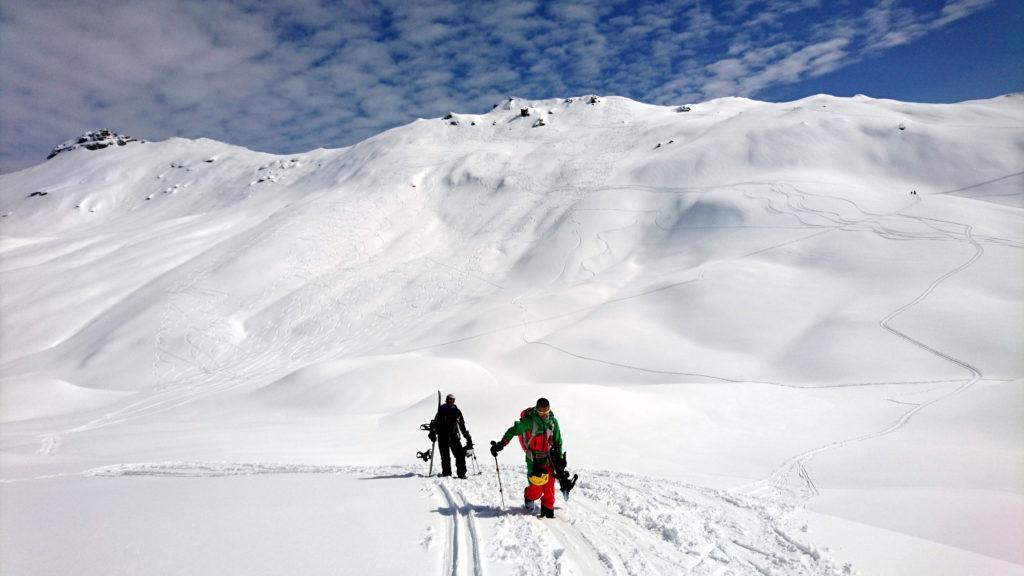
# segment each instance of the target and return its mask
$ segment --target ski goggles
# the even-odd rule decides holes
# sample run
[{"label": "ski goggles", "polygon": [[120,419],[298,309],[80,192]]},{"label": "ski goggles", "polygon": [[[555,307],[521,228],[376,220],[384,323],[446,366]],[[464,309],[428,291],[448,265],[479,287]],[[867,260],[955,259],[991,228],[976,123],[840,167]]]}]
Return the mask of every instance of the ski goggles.
[{"label": "ski goggles", "polygon": [[539,476],[529,476],[529,480],[532,485],[542,486],[547,484],[549,480],[549,474],[545,473]]}]

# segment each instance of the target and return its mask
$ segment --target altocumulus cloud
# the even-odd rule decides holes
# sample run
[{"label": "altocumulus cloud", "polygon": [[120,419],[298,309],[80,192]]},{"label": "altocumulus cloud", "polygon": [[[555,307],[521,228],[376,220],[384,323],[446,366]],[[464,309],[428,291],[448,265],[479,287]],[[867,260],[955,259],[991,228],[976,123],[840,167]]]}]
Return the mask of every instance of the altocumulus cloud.
[{"label": "altocumulus cloud", "polygon": [[215,1],[211,0],[5,0],[0,6],[0,170],[7,172],[39,162],[53,145],[90,129],[104,127],[151,140],[174,136],[214,138],[260,150],[283,153],[347,145],[418,117],[437,116],[449,110],[482,112],[506,95],[540,98],[596,93],[622,95],[647,102],[667,104],[727,95],[755,96],[766,88],[822,75],[945,27],[987,6],[992,0],[948,0],[922,10],[915,3],[890,0],[843,4],[813,0],[737,0],[711,3],[698,0],[579,0],[571,2],[368,0]]}]

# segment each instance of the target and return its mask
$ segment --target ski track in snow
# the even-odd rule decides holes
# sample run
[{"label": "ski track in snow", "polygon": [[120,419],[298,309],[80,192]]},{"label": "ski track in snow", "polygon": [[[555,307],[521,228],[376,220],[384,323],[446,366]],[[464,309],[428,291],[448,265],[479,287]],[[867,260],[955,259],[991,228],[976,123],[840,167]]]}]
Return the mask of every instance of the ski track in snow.
[{"label": "ski track in snow", "polygon": [[[972,235],[972,227],[958,223],[909,217],[929,226],[939,237],[969,242],[976,250],[969,259],[935,279],[922,293],[878,322],[881,329],[970,372],[972,377],[952,391],[920,403],[906,403],[910,408],[895,423],[880,431],[820,446],[789,459],[765,480],[739,489],[719,491],[661,480],[600,471],[587,472],[568,503],[560,497],[556,521],[538,519],[515,508],[501,509],[494,475],[475,476],[469,481],[423,479],[436,485],[446,504],[447,541],[441,574],[485,574],[483,558],[513,565],[514,575],[605,573],[618,575],[677,574],[683,572],[697,575],[758,574],[816,574],[835,575],[846,573],[825,553],[800,541],[786,524],[791,513],[819,493],[806,465],[817,454],[896,432],[927,406],[966,390],[983,377],[981,372],[968,363],[916,339],[891,325],[898,317],[926,299],[940,285],[981,258],[985,249]],[[87,476],[140,476],[207,477],[265,474],[370,474],[397,471],[393,468],[233,463],[161,463],[120,465],[86,471]],[[514,474],[516,481],[507,482],[509,502],[516,503],[522,475]],[[106,425],[132,415],[132,410],[123,410],[110,418],[89,424]],[[60,445],[60,435],[46,437],[42,448],[51,453]],[[525,340],[527,309],[518,298],[515,303],[522,311]],[[839,229],[833,226],[783,245]],[[158,405],[151,399],[139,406],[143,413]],[[879,235],[899,236],[894,230],[881,229]],[[949,226],[962,227],[962,233],[948,230]],[[871,215],[872,223],[888,216]],[[852,225],[835,214],[843,227]],[[478,512],[484,519],[482,527],[477,522]],[[583,357],[564,349],[563,353]],[[535,342],[554,348],[551,343]]]},{"label": "ski track in snow", "polygon": [[439,488],[448,505],[449,512],[448,516],[449,518],[447,534],[448,545],[445,550],[444,561],[444,567],[442,571],[442,576],[458,576],[458,568],[460,544],[459,539],[459,514],[457,506],[448,489],[444,485],[439,483]]},{"label": "ski track in snow", "polygon": [[[790,458],[765,480],[725,493],[645,478],[615,475],[633,481],[642,491],[599,471],[579,487],[569,504],[562,503],[557,521],[545,521],[511,510],[496,509],[493,496],[480,492],[479,484],[490,486],[493,482],[465,482],[454,491],[445,480],[436,483],[447,505],[448,535],[442,574],[484,574],[481,552],[489,550],[498,561],[516,564],[515,574],[561,574],[673,574],[685,570],[692,574],[722,574],[737,573],[838,574],[834,561],[793,536],[784,524],[789,514],[819,493],[806,465],[817,454],[896,432],[927,406],[964,391],[983,377],[978,369],[895,328],[892,321],[926,299],[937,287],[981,258],[985,249],[967,224],[906,215],[904,209],[886,214],[866,212],[848,200],[811,193],[777,182],[771,188],[772,197],[746,196],[766,203],[766,210],[794,216],[808,233],[736,257],[737,261],[837,231],[867,230],[890,240],[966,241],[976,249],[971,258],[935,279],[922,293],[878,322],[883,330],[971,373],[970,378],[951,391],[921,403],[901,402],[910,407],[896,422],[880,431],[826,444]],[[175,293],[202,297],[190,307],[190,318],[206,315],[208,324],[185,337],[189,358],[181,360],[199,371],[164,374],[172,384],[147,398],[72,429],[68,433],[97,429],[183,405],[212,394],[227,391],[254,378],[269,378],[276,374],[265,369],[277,360],[271,352],[236,351],[233,358],[210,357],[202,351],[213,348],[206,342],[223,342],[214,319],[227,295],[198,287],[209,266],[181,284]],[[180,476],[199,477],[263,474],[363,473],[367,470],[354,467],[168,463],[118,466],[85,472],[94,476]],[[591,357],[527,335],[528,326],[703,280],[721,262],[702,267],[694,278],[551,317],[529,320],[525,293],[512,301],[523,313],[519,326],[525,344],[544,346],[575,358],[642,371],[733,382],[752,381],[741,378],[634,366],[604,358]],[[613,250],[604,235],[638,224],[596,232],[595,239],[602,252],[587,256],[580,223],[570,215],[577,241],[575,250],[565,258],[559,279],[573,274],[572,263],[590,280],[597,274],[586,264]],[[501,290],[501,285],[473,271],[430,258],[430,263]],[[808,201],[832,198],[847,204],[859,214],[852,218],[838,209],[815,209]],[[476,514],[479,509],[497,520],[495,528],[484,522],[491,539],[483,544]],[[61,433],[43,437],[40,452],[51,454],[60,449]],[[172,301],[167,310],[184,318],[183,305]],[[924,231],[900,230],[900,223],[920,223]],[[822,387],[892,384],[877,382],[826,385]],[[281,343],[288,340],[288,329],[278,328]],[[300,351],[291,351],[294,362],[308,357]],[[595,187],[587,192],[639,187]],[[158,346],[159,353],[174,356],[165,346]],[[236,252],[256,242],[252,236]],[[510,540],[520,543],[512,550],[505,543]],[[665,189],[649,189],[661,193],[680,193]],[[510,483],[510,494],[516,494],[516,483]],[[313,304],[291,303],[306,309]],[[689,515],[687,524],[678,520]]]},{"label": "ski track in snow", "polygon": [[[820,493],[806,466],[816,454],[888,435],[902,428],[920,411],[931,405],[967,390],[984,376],[979,369],[893,327],[893,321],[926,299],[940,284],[969,267],[984,255],[984,247],[972,234],[972,226],[963,223],[909,215],[904,213],[922,200],[915,195],[909,206],[887,213],[876,213],[865,210],[849,199],[807,192],[793,184],[775,183],[769,190],[784,200],[785,208],[776,207],[772,197],[756,197],[744,191],[746,197],[764,201],[769,211],[794,216],[805,229],[818,229],[813,233],[765,247],[735,258],[741,260],[835,231],[869,231],[888,240],[921,240],[966,242],[974,248],[974,253],[968,260],[939,276],[920,294],[879,321],[880,328],[941,359],[954,364],[970,373],[970,379],[946,381],[961,384],[953,390],[924,402],[913,403],[903,402],[911,408],[891,425],[879,431],[826,444],[797,455],[784,462],[768,478],[733,491],[765,501],[775,514],[783,518]],[[579,310],[540,320],[527,321],[530,312],[521,295],[512,302],[521,310],[521,339],[525,344],[543,346],[574,358],[644,372],[693,377],[732,382],[759,382],[750,379],[631,365],[606,358],[592,357],[540,339],[529,339],[528,325],[584,312]],[[837,201],[856,213],[850,218],[839,209],[813,208],[811,200]],[[723,263],[718,262],[701,268],[696,278],[655,290],[671,288],[703,280],[710,269]],[[777,535],[792,546],[809,554],[819,554],[798,543],[783,530],[774,528]],[[869,382],[814,386],[821,388],[911,383],[907,382],[878,383]],[[607,301],[588,308],[587,312],[620,301],[645,296],[647,292]],[[648,558],[639,551],[634,559],[645,567],[640,573],[651,573]],[[574,220],[578,252],[582,249],[584,242],[579,223]],[[762,550],[734,540],[736,545],[763,556]],[[923,225],[924,231],[908,231],[899,227],[905,224]],[[570,261],[576,255],[569,255],[558,278],[565,276]],[[625,564],[609,563],[605,565],[632,573]],[[586,257],[578,265],[593,278],[594,273],[585,266]],[[770,573],[752,560],[747,561],[761,573]],[[596,238],[604,243],[606,251],[611,249],[598,231]],[[784,383],[762,382],[767,384],[790,386]]]},{"label": "ski track in snow", "polygon": [[467,532],[470,551],[469,559],[471,562],[473,576],[483,576],[483,571],[480,559],[480,546],[474,510],[462,491],[458,490],[456,493],[456,505],[455,509],[465,521]]},{"label": "ski track in snow", "polygon": [[[896,328],[894,321],[927,299],[939,286],[984,257],[984,242],[1021,249],[1024,244],[1003,238],[975,235],[970,224],[906,214],[921,198],[915,195],[908,206],[888,213],[870,212],[848,199],[809,191],[816,181],[744,182],[691,188],[606,184],[616,164],[616,153],[637,145],[628,116],[625,130],[587,161],[605,168],[577,186],[546,189],[539,183],[523,182],[524,194],[540,198],[564,191],[571,206],[565,214],[576,239],[553,283],[571,287],[589,283],[600,275],[600,259],[615,253],[609,235],[642,225],[642,214],[653,214],[650,225],[667,231],[657,220],[661,210],[638,210],[632,224],[585,233],[577,212],[620,209],[578,208],[579,202],[599,192],[632,191],[669,195],[690,194],[734,187],[750,200],[764,203],[765,212],[793,218],[794,226],[771,227],[801,232],[794,237],[695,268],[693,277],[542,318],[529,317],[529,299],[551,295],[543,290],[516,295],[510,302],[520,310],[520,322],[455,340],[404,350],[414,352],[471,340],[505,330],[520,329],[523,344],[543,347],[577,359],[636,371],[728,382],[752,382],[798,388],[832,388],[933,382],[958,385],[921,403],[889,399],[909,409],[884,429],[818,446],[789,458],[764,480],[724,492],[665,480],[589,470],[568,503],[559,496],[558,518],[552,522],[500,505],[493,473],[468,480],[424,479],[441,495],[447,532],[442,575],[485,574],[484,559],[512,565],[514,574],[679,574],[844,574],[827,554],[793,536],[788,517],[820,493],[807,466],[816,455],[897,432],[926,407],[971,389],[984,375],[974,365]],[[881,330],[971,374],[966,379],[844,383],[803,386],[750,379],[742,374],[707,374],[668,367],[639,366],[595,356],[528,334],[530,327],[702,281],[719,266],[840,232],[869,232],[890,241],[929,241],[971,244],[972,257],[934,279],[921,293],[877,322]],[[432,253],[411,270],[381,269],[370,262],[376,245],[387,244],[381,232],[390,228],[381,198],[356,206],[328,199],[303,208],[315,217],[241,230],[184,265],[190,271],[169,293],[155,340],[153,373],[160,386],[144,398],[72,428],[41,437],[39,454],[57,454],[64,435],[90,431],[165,412],[239,387],[272,381],[294,367],[324,360],[325,342],[345,342],[330,358],[356,352],[360,342],[413,322],[419,300],[434,306],[472,296],[465,282],[475,282],[501,292],[507,288],[478,264],[479,253],[450,261]],[[218,271],[262,243],[285,235],[301,224],[303,229],[295,242],[296,264],[248,302],[232,302],[229,294],[205,284]],[[87,476],[213,477],[275,474],[371,474],[396,471],[412,475],[411,468],[227,463],[165,463],[111,465],[81,473]],[[357,332],[348,332],[343,311],[360,303],[342,300],[339,313],[328,312],[337,303],[316,294],[330,286],[334,274],[355,274],[365,288],[429,273],[439,274],[427,292],[383,308]],[[251,314],[271,299],[282,301],[286,323],[268,328],[259,350],[234,344],[227,316]],[[518,472],[514,482],[504,482],[513,505],[524,480]],[[358,231],[343,242],[324,241],[341,227]],[[353,253],[344,269],[327,265]],[[307,332],[304,319],[321,319]],[[933,194],[953,194],[987,183]],[[761,186],[758,195],[738,187]],[[397,198],[403,208],[414,200]],[[206,253],[220,253],[215,260],[204,258]],[[744,225],[706,228],[752,228]],[[1019,172],[989,182],[1020,176]]]},{"label": "ski track in snow", "polygon": [[[546,296],[546,292],[525,293],[514,297],[510,303],[520,308],[522,313],[520,321],[479,333],[447,341],[401,350],[405,353],[418,352],[466,342],[508,330],[519,329],[524,331],[521,339],[528,345],[544,346],[575,358],[643,372],[691,377],[730,382],[750,382],[797,388],[829,388],[927,383],[931,380],[915,380],[833,383],[818,385],[796,385],[759,379],[756,375],[737,375],[709,374],[685,370],[633,365],[607,358],[599,358],[568,349],[554,342],[529,339],[524,332],[527,327],[588,313],[605,306],[680,287],[703,279],[708,271],[726,262],[748,258],[833,232],[868,231],[890,240],[921,240],[960,241],[957,234],[933,223],[957,226],[962,224],[906,215],[904,211],[922,201],[922,197],[914,196],[908,206],[886,213],[866,211],[849,199],[826,194],[808,192],[805,188],[810,185],[836,185],[836,183],[794,179],[783,181],[746,181],[696,187],[661,187],[627,184],[609,185],[596,178],[592,186],[565,186],[552,189],[540,188],[537,195],[550,195],[556,192],[571,193],[573,207],[569,211],[573,232],[576,236],[576,252],[581,252],[585,244],[579,223],[572,214],[579,211],[595,211],[600,209],[575,207],[579,202],[596,193],[612,191],[634,191],[658,194],[683,195],[744,186],[766,187],[776,197],[755,195],[742,189],[744,197],[765,202],[767,211],[794,217],[799,224],[794,230],[812,230],[811,234],[772,244],[734,258],[699,267],[697,277],[627,295],[553,315],[530,319],[523,299]],[[601,255],[587,256],[573,252],[565,259],[558,279],[568,275],[570,263],[578,258],[578,267],[588,276],[575,284],[587,284],[595,275],[585,262]],[[604,235],[621,228],[598,231],[594,238],[605,246],[602,254],[612,251]],[[899,231],[899,226],[909,223],[923,224],[931,232]],[[837,203],[844,208],[816,208],[809,204],[811,200]],[[1016,245],[1010,240],[983,236],[982,240],[1005,245]],[[658,222],[658,210],[643,210],[654,213],[653,226],[663,228]],[[476,278],[497,288],[498,283],[482,277]],[[608,158],[608,166],[614,165],[614,158]],[[852,212],[845,217],[842,210]]]},{"label": "ski track in snow", "polygon": [[[324,275],[349,275],[372,284],[383,284],[385,276],[399,274],[394,270],[383,271],[370,261],[371,251],[365,245],[370,237],[380,238],[380,230],[387,228],[385,213],[373,198],[357,206],[325,196],[300,210],[309,216],[298,221],[274,215],[258,226],[241,230],[216,245],[217,258],[206,257],[216,251],[211,247],[183,265],[184,277],[167,291],[168,298],[154,342],[153,377],[157,383],[144,397],[73,427],[40,437],[40,453],[53,454],[60,448],[60,437],[104,428],[166,412],[242,387],[256,387],[271,382],[299,367],[352,353],[351,345],[337,349],[337,342],[360,342],[368,330],[383,332],[397,324],[387,313],[371,319],[362,318],[363,332],[338,336],[346,328],[345,305],[334,311],[335,301],[313,296],[318,288],[330,296]],[[288,270],[254,297],[236,302],[225,292],[203,285],[211,276],[255,247],[291,233],[296,258]],[[269,300],[284,300],[286,322],[271,326],[265,337],[245,339],[243,347],[232,342],[233,328],[227,320],[232,316],[247,317]],[[339,229],[359,232],[340,241],[324,241],[328,234]],[[309,333],[302,324],[312,317],[317,330]],[[483,279],[452,266],[442,265],[460,275]],[[445,292],[450,297],[464,291],[458,286]],[[363,291],[361,298],[380,292],[374,289]],[[361,275],[352,272],[361,266],[366,270]],[[339,260],[346,263],[343,268],[336,267]],[[301,288],[287,292],[297,284]]]},{"label": "ski track in snow", "polygon": [[[424,210],[426,200],[418,193],[411,198],[387,196],[363,198],[354,204],[351,196],[338,199],[326,192],[308,205],[287,208],[255,226],[234,232],[179,267],[184,277],[168,290],[160,325],[154,337],[153,377],[157,383],[144,397],[73,427],[40,438],[40,453],[52,454],[60,447],[59,437],[99,429],[166,412],[242,387],[256,387],[274,380],[299,367],[318,362],[358,354],[362,342],[377,342],[383,334],[411,324],[423,310],[445,309],[445,304],[473,297],[473,290],[465,285],[467,279],[500,291],[504,287],[478,273],[477,252],[454,264],[426,255],[421,263],[385,269],[372,261],[374,238],[378,247],[387,244],[381,233],[394,227],[387,218],[389,212],[409,213]],[[277,276],[257,295],[243,299],[214,288],[217,273],[261,245],[285,241],[295,256],[286,273]],[[399,318],[383,304],[374,317],[349,318],[345,309],[367,304],[364,300],[385,291],[379,288],[428,273],[437,279],[414,294],[401,297],[396,304],[406,314]],[[613,168],[616,150],[630,148],[637,139],[627,110],[620,110],[629,126],[617,135],[617,148],[597,147],[600,169],[565,166],[579,175],[575,198],[598,188]],[[246,338],[241,346],[233,342],[233,328],[226,319],[233,317],[248,317],[274,298],[285,303],[284,322],[272,326],[260,337]],[[358,300],[339,302],[330,298],[332,285],[360,287],[343,295]],[[541,199],[547,197],[541,182],[523,182],[525,193]],[[526,201],[518,208],[537,209]],[[582,152],[590,152],[592,147],[582,143]],[[359,332],[348,330],[358,320]],[[401,209],[383,209],[388,202]],[[338,231],[355,231],[339,238]]]},{"label": "ski track in snow", "polygon": [[238,476],[273,474],[340,474],[390,478],[419,483],[440,495],[438,511],[447,527],[447,543],[442,552],[441,574],[445,576],[484,576],[488,565],[501,564],[517,576],[610,574],[624,576],[691,574],[697,576],[771,574],[836,576],[847,573],[827,553],[803,542],[760,498],[673,481],[599,470],[578,470],[581,477],[568,502],[559,492],[556,501],[556,519],[542,519],[522,509],[520,495],[525,481],[523,465],[508,467],[516,480],[509,485],[507,499],[513,506],[501,507],[496,474],[471,475],[468,480],[422,477],[422,467],[347,466],[216,462],[167,462],[114,465],[85,471],[84,476],[114,478],[140,476],[182,478]]},{"label": "ski track in snow", "polygon": [[[807,462],[819,453],[890,434],[905,426],[914,415],[928,406],[968,389],[984,376],[980,370],[893,327],[891,321],[923,301],[942,283],[975,263],[984,253],[984,247],[972,234],[972,226],[963,223],[909,215],[904,212],[922,200],[916,195],[909,206],[889,213],[877,213],[866,211],[849,199],[807,192],[794,184],[772,183],[771,192],[783,198],[785,209],[776,206],[771,197],[759,197],[743,192],[748,198],[764,200],[769,211],[795,217],[804,228],[820,230],[809,235],[779,243],[739,256],[736,260],[747,258],[835,231],[868,230],[888,240],[926,240],[968,242],[976,251],[967,261],[938,277],[918,296],[878,322],[881,328],[923,350],[970,372],[970,379],[949,381],[962,383],[952,391],[923,403],[916,403],[892,425],[880,431],[827,444],[795,456],[785,462],[768,478],[743,489],[749,495],[763,497],[784,508],[796,508],[820,493],[806,468]],[[696,377],[733,382],[760,382],[756,380],[630,365],[605,358],[591,357],[542,340],[530,340],[526,333],[528,312],[520,297],[516,303],[521,309],[524,317],[522,339],[526,344],[541,345],[579,359],[645,372]],[[858,213],[854,218],[845,217],[838,209],[816,209],[809,204],[808,199],[839,201]],[[814,386],[820,388],[889,384],[906,384],[911,382],[870,382]],[[911,232],[899,230],[900,223],[918,223],[932,232]],[[709,269],[723,263],[719,262],[702,268],[697,278],[670,286],[671,288],[702,280]],[[591,310],[615,302],[647,295],[643,293],[601,303],[587,309]],[[577,226],[578,247],[584,245]],[[985,238],[1004,245],[1003,239]],[[761,382],[775,385],[792,386],[783,383]],[[948,227],[961,228],[962,232],[952,231]],[[566,316],[581,312],[581,310],[561,315]]]},{"label": "ski track in snow", "polygon": [[[437,486],[448,505],[449,513],[449,546],[445,553],[445,566],[441,574],[455,576],[460,574],[459,563],[462,556],[466,556],[467,568],[464,572],[473,576],[482,576],[483,572],[480,560],[480,547],[473,508],[468,502],[461,490],[452,490],[446,482],[437,481]],[[462,554],[465,549],[466,553]]]},{"label": "ski track in snow", "polygon": [[920,411],[931,405],[966,391],[983,378],[982,372],[976,367],[947,353],[941,351],[893,327],[892,322],[898,317],[922,302],[942,283],[971,266],[984,255],[984,248],[972,235],[972,227],[966,224],[918,217],[908,217],[922,222],[927,221],[963,227],[962,239],[974,247],[975,251],[969,259],[935,279],[915,298],[897,309],[878,322],[882,329],[939,358],[970,372],[970,378],[954,389],[924,402],[916,403],[896,402],[913,406],[891,425],[879,431],[826,444],[797,455],[786,461],[766,479],[738,489],[751,496],[761,497],[781,508],[780,512],[801,507],[810,499],[820,494],[806,467],[807,463],[818,454],[854,443],[866,441],[888,435],[902,428]]},{"label": "ski track in snow", "polygon": [[[934,225],[965,226],[959,223],[906,215],[904,211],[922,201],[920,196],[913,197],[909,205],[887,213],[878,213],[865,210],[847,198],[809,192],[797,186],[832,183],[793,180],[789,181],[752,181],[700,187],[656,187],[640,185],[597,185],[593,187],[561,187],[556,190],[577,193],[574,204],[594,193],[610,191],[639,191],[664,194],[687,194],[744,185],[767,186],[776,197],[754,195],[744,190],[743,195],[752,200],[765,201],[767,211],[794,217],[799,223],[793,230],[812,230],[810,234],[777,242],[735,257],[698,267],[696,277],[623,296],[618,296],[599,303],[548,316],[531,319],[523,299],[544,297],[546,292],[519,294],[510,303],[521,310],[521,321],[484,332],[440,343],[417,347],[403,352],[417,352],[465,342],[512,329],[522,329],[521,340],[528,345],[542,346],[579,359],[649,373],[701,378],[714,381],[757,383],[796,388],[830,388],[928,383],[932,380],[915,380],[833,383],[817,385],[797,385],[760,379],[752,375],[734,375],[712,374],[683,370],[634,365],[607,358],[593,357],[579,351],[570,350],[554,342],[529,338],[526,333],[527,327],[593,312],[600,308],[700,281],[716,267],[810,240],[824,234],[841,231],[868,231],[890,240],[918,240],[961,241],[961,235]],[[571,262],[579,258],[579,268],[589,276],[578,284],[588,283],[595,275],[585,264],[587,260],[600,256],[578,257],[575,252],[565,258],[558,279],[567,276]],[[855,216],[844,216],[840,209],[817,209],[809,204],[809,199],[838,203],[855,212]],[[571,216],[576,239],[576,252],[581,251],[585,244],[579,223]],[[932,233],[899,231],[898,226],[907,223],[922,224]],[[605,252],[612,250],[602,235],[622,228],[598,231],[594,237],[605,246]],[[775,206],[780,196],[785,209]],[[971,242],[983,252],[983,248],[972,237]],[[654,226],[661,228],[655,211]],[[987,239],[997,243],[1004,239]]]},{"label": "ski track in snow", "polygon": [[[829,388],[926,383],[931,381],[861,382],[802,386],[750,378],[639,366],[584,354],[547,341],[530,339],[526,331],[528,326],[593,311],[599,308],[704,280],[708,271],[723,264],[748,258],[837,231],[868,230],[889,240],[961,240],[958,235],[934,225],[933,222],[955,226],[966,226],[968,241],[980,251],[964,268],[981,256],[985,249],[970,235],[970,227],[960,223],[910,216],[902,213],[922,200],[915,195],[909,206],[887,213],[869,212],[847,198],[808,192],[797,187],[795,182],[751,182],[743,184],[770,184],[770,191],[784,199],[787,210],[777,208],[770,197],[759,197],[743,191],[745,197],[766,202],[766,209],[779,214],[794,216],[802,225],[794,229],[812,229],[813,233],[773,244],[736,257],[699,267],[698,277],[635,294],[617,297],[597,304],[542,318],[529,320],[528,308],[521,302],[525,295],[518,296],[511,302],[521,309],[522,340],[525,344],[543,346],[578,359],[648,373],[701,378],[716,381],[757,383],[796,388]],[[687,188],[660,188],[645,186],[620,185],[600,187],[592,191],[631,190],[665,193],[691,193],[697,189]],[[857,213],[856,217],[846,219],[838,209],[815,209],[807,204],[809,198],[839,202]],[[936,234],[908,233],[897,231],[894,226],[908,221],[923,224]],[[584,241],[578,225],[574,219],[578,250],[583,246]],[[918,303],[931,292],[932,288],[898,312],[901,313]],[[889,328],[888,323],[882,322],[883,328],[918,345],[923,345]],[[565,262],[559,278],[565,276],[571,255]],[[883,222],[887,218],[896,220],[893,226],[886,227]],[[595,236],[604,243],[607,252],[610,248],[599,232]],[[937,281],[936,285],[963,268],[959,268]],[[579,265],[593,277],[594,273],[585,267],[583,259]],[[655,214],[654,225],[661,228]],[[941,358],[952,359],[940,353]],[[602,231],[606,233],[617,229]],[[458,340],[464,341],[473,337]]]},{"label": "ski track in snow", "polygon": [[[971,378],[951,392],[923,403],[905,403],[912,407],[892,425],[880,431],[854,438],[833,442],[798,455],[785,462],[768,478],[744,489],[751,496],[766,497],[773,502],[791,507],[801,505],[819,493],[806,467],[808,461],[821,452],[892,433],[902,427],[918,412],[931,404],[967,389],[983,376],[977,369],[898,330],[891,325],[892,321],[924,300],[941,283],[970,266],[984,254],[984,248],[972,235],[972,227],[960,223],[912,216],[903,213],[907,208],[888,213],[874,213],[862,209],[850,200],[801,190],[795,184],[775,183],[770,186],[771,196],[755,196],[743,191],[748,198],[765,202],[767,210],[795,217],[803,228],[813,230],[812,234],[776,243],[739,256],[737,260],[751,257],[831,232],[847,230],[868,230],[890,240],[926,239],[940,241],[966,241],[976,249],[969,260],[937,278],[921,294],[879,322],[882,329],[924,350],[971,372]],[[521,294],[511,302],[521,309],[522,316],[518,326],[523,330],[522,339],[527,344],[544,346],[575,358],[642,371],[733,382],[750,381],[739,378],[635,366],[608,359],[591,357],[542,340],[531,340],[526,333],[528,326],[585,311],[576,310],[549,318],[529,320],[528,309]],[[596,274],[585,263],[612,249],[599,231],[595,237],[603,246],[603,253],[587,257],[582,252],[585,242],[578,221],[570,215],[577,241],[575,251],[566,258],[558,278],[568,275],[572,261],[592,279]],[[458,564],[458,519],[469,505],[464,501],[461,507],[447,490],[445,495],[453,512],[452,574],[456,573]],[[697,277],[673,285],[618,298],[585,309],[588,310],[701,280],[716,263],[701,268]],[[596,186],[587,190],[579,189],[580,197],[592,192],[616,189],[669,193],[687,193],[693,190],[627,186]],[[836,200],[857,214],[846,217],[839,208],[813,208],[811,200]],[[85,429],[114,422],[133,415],[134,406],[128,406],[108,420],[102,419],[79,428]],[[499,284],[443,262],[430,260],[436,265],[470,276],[499,289]],[[907,232],[898,229],[900,222],[914,222],[924,226],[925,232]],[[42,449],[52,453],[59,444],[59,436],[45,438]],[[163,401],[158,397],[145,400],[141,406],[143,414]],[[608,534],[590,534],[580,540],[586,542],[611,538]],[[827,387],[891,384],[873,382],[823,385]],[[645,566],[651,562],[639,552],[635,561]],[[604,566],[617,566],[614,562],[607,562],[598,555]],[[625,570],[626,564],[621,562],[617,568]],[[789,386],[783,383],[764,382],[770,384]],[[914,198],[911,207],[921,199]],[[962,233],[951,229],[961,227]],[[781,198],[781,207],[775,203]]]}]

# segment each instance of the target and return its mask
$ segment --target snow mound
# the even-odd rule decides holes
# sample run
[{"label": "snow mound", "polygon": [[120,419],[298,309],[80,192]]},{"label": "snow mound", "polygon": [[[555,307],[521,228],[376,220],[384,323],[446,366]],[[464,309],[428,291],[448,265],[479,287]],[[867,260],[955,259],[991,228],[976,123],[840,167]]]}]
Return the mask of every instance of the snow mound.
[{"label": "snow mound", "polygon": [[423,399],[422,387],[417,384],[417,378],[425,372],[444,375],[447,385],[454,389],[468,391],[483,386],[494,384],[494,378],[482,368],[464,360],[423,358],[411,356],[373,357],[334,361],[305,367],[252,393],[252,400],[269,410],[292,410],[303,414],[348,412],[355,414],[385,413],[406,408]]},{"label": "snow mound", "polygon": [[0,378],[0,424],[25,420],[49,418],[65,414],[89,411],[123,399],[126,395],[121,392],[83,388],[67,382],[55,379],[43,379],[28,377]]}]

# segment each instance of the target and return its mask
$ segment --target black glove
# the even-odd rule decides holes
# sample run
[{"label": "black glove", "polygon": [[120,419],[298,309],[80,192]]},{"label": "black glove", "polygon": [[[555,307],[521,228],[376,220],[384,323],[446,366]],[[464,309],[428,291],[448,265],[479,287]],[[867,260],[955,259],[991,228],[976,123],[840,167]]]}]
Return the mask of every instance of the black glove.
[{"label": "black glove", "polygon": [[435,442],[437,437],[434,431],[430,431],[428,434],[428,438],[431,442]]},{"label": "black glove", "polygon": [[497,457],[497,454],[505,447],[504,443],[492,441],[490,451],[493,457]]},{"label": "black glove", "polygon": [[473,450],[474,446],[472,439],[467,436],[466,440],[467,442],[465,448],[468,451]]}]

